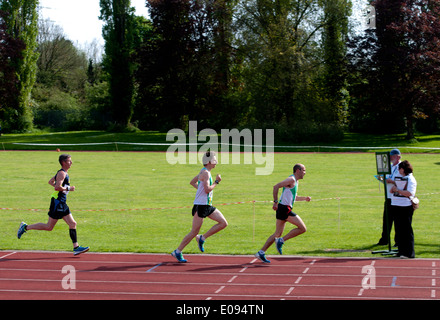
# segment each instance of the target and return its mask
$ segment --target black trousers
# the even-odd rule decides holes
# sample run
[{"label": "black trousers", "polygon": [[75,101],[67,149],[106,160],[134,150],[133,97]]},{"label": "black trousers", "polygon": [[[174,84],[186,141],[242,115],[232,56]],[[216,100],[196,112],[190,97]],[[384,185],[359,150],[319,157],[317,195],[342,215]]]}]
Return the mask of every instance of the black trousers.
[{"label": "black trousers", "polygon": [[405,207],[391,206],[391,210],[393,213],[394,223],[395,225],[396,239],[398,246],[399,256],[405,256],[411,258],[415,258],[414,243],[414,235],[412,227],[412,221],[414,210],[412,205]]},{"label": "black trousers", "polygon": [[[392,228],[394,219],[393,219],[391,207],[391,199],[387,198],[384,203],[383,220],[382,233],[381,237],[379,241],[380,244],[385,245],[389,243],[390,239],[390,235]],[[395,236],[395,243],[397,243],[396,238]],[[387,214],[386,215],[385,210],[387,210]]]}]

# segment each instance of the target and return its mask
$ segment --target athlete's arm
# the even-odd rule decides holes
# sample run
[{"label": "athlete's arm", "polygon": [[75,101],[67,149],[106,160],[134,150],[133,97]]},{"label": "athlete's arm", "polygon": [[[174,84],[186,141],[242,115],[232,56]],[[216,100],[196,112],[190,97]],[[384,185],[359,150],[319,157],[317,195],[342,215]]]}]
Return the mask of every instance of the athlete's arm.
[{"label": "athlete's arm", "polygon": [[52,187],[55,187],[55,180],[56,182],[55,178],[56,176],[52,177],[48,182]]},{"label": "athlete's arm", "polygon": [[[199,174],[199,179],[203,186],[206,193],[210,193],[215,187],[218,184],[216,183],[211,184],[213,185],[209,185],[209,173],[205,170]],[[220,175],[217,175],[217,180],[220,181],[221,179]]]},{"label": "athlete's arm", "polygon": [[307,196],[308,197],[304,197],[296,196],[295,202],[296,201],[305,201],[309,202],[311,201],[311,197]]},{"label": "athlete's arm", "polygon": [[277,210],[278,206],[278,192],[280,188],[287,187],[292,188],[294,187],[296,182],[294,178],[293,177],[289,177],[273,186],[273,200],[274,198],[273,210]]},{"label": "athlete's arm", "polygon": [[193,187],[197,189],[198,187],[198,175],[197,175],[190,181],[190,185],[194,186]]},{"label": "athlete's arm", "polygon": [[65,178],[67,173],[66,172],[61,170],[62,171],[59,171],[55,177],[56,181],[56,183],[54,187],[55,189],[55,191],[74,191],[75,189],[75,187],[74,186],[70,186],[69,189],[67,187],[63,187],[62,184]]},{"label": "athlete's arm", "polygon": [[295,186],[296,182],[294,178],[293,177],[289,177],[273,186],[273,197],[274,201],[277,201],[278,199],[278,190],[281,188],[285,187],[292,188]]}]

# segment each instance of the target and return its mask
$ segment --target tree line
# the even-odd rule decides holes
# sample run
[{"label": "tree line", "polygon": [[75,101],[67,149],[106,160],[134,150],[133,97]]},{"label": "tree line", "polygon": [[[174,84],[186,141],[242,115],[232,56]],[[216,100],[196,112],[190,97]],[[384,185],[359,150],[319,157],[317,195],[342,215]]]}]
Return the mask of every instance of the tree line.
[{"label": "tree line", "polygon": [[102,32],[105,44],[102,60],[75,47],[57,26],[47,20],[38,19],[38,0],[0,0],[0,124],[4,132],[21,132],[35,128],[50,128],[60,130],[98,129],[123,131],[140,129],[166,131],[172,128],[186,129],[189,120],[197,120],[201,126],[213,128],[274,128],[278,139],[289,142],[318,141],[335,141],[342,138],[344,131],[379,133],[406,132],[408,140],[414,138],[415,131],[434,132],[439,130],[440,94],[440,0],[376,0],[368,4],[373,11],[374,27],[358,33],[349,20],[353,10],[351,0],[145,0],[150,19],[136,15],[130,0],[100,0],[100,19],[105,23]]}]

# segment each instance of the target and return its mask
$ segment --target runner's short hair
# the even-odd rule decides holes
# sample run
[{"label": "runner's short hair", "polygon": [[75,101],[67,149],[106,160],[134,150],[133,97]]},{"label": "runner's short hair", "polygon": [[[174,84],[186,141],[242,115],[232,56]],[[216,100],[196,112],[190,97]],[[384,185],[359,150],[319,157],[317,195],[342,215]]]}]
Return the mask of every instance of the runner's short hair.
[{"label": "runner's short hair", "polygon": [[70,158],[72,157],[68,154],[61,154],[59,157],[59,162],[62,166],[62,162],[68,160],[66,159]]},{"label": "runner's short hair", "polygon": [[302,165],[300,164],[295,164],[293,168],[293,172],[294,174],[297,170],[301,170],[302,169]]},{"label": "runner's short hair", "polygon": [[203,165],[207,165],[211,161],[214,156],[216,156],[216,153],[213,151],[207,151],[203,156],[202,163],[203,161]]}]

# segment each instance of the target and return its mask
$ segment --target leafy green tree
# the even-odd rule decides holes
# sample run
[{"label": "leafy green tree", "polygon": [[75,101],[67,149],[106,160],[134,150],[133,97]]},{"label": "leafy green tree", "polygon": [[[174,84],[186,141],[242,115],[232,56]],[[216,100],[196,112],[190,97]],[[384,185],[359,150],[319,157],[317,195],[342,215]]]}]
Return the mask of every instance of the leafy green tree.
[{"label": "leafy green tree", "polygon": [[49,20],[44,20],[39,22],[38,50],[39,56],[37,63],[38,68],[37,79],[38,83],[51,87],[55,86],[67,92],[77,92],[83,89],[86,78],[86,71],[87,61],[84,53],[79,50],[73,45],[72,41],[68,40],[60,27],[54,24]]},{"label": "leafy green tree", "polygon": [[215,1],[205,0],[204,5],[205,11],[209,12],[208,19],[209,23],[206,27],[205,34],[208,30],[212,30],[210,37],[209,47],[206,53],[208,62],[207,70],[202,72],[211,76],[209,77],[203,77],[208,83],[209,88],[206,98],[206,105],[210,107],[213,116],[209,117],[210,126],[217,128],[224,128],[227,123],[227,127],[235,127],[239,126],[245,110],[245,99],[242,98],[240,93],[241,79],[240,73],[236,72],[241,67],[242,61],[240,56],[233,46],[234,32],[233,25],[235,8],[238,2],[237,0],[219,0]]},{"label": "leafy green tree", "polygon": [[6,114],[9,109],[14,103],[19,93],[18,88],[18,79],[14,68],[11,62],[22,58],[21,52],[22,52],[25,46],[22,40],[12,38],[7,29],[7,26],[4,19],[7,13],[3,11],[0,11],[0,84],[0,127],[2,123],[6,123],[7,118]]},{"label": "leafy green tree", "polygon": [[254,109],[253,113],[257,122],[262,123],[274,123],[278,121],[286,121],[297,112],[291,109],[299,91],[300,83],[304,83],[305,79],[300,77],[307,75],[303,72],[305,65],[305,51],[307,44],[307,36],[301,29],[302,18],[313,8],[308,4],[285,0],[272,1],[268,0],[261,0],[257,1],[239,1],[236,26],[239,36],[236,40],[237,47],[245,56],[245,67],[244,71],[245,85],[249,91]]},{"label": "leafy green tree", "polygon": [[310,138],[329,138],[328,132],[335,131],[335,137],[340,138],[339,115],[344,85],[344,74],[340,72],[344,69],[345,37],[347,29],[347,16],[350,11],[348,1],[289,0],[253,0],[239,2],[236,14],[236,46],[244,56],[243,70],[244,86],[249,98],[250,105],[249,114],[259,125],[263,124],[275,127],[282,138],[303,141]]},{"label": "leafy green tree", "polygon": [[352,73],[359,78],[353,82],[351,93],[355,107],[351,113],[357,124],[365,123],[376,132],[401,132],[406,131],[406,139],[413,139],[415,134],[414,129],[414,121],[425,123],[428,116],[431,126],[435,126],[435,119],[439,119],[440,103],[440,94],[438,89],[440,85],[440,49],[438,43],[440,36],[440,1],[416,0],[397,1],[393,0],[378,0],[373,2],[376,12],[376,30],[367,32],[361,39],[355,39],[350,59],[353,68]]},{"label": "leafy green tree", "polygon": [[408,0],[401,4],[399,12],[402,18],[392,22],[387,26],[390,32],[394,32],[396,39],[403,39],[398,48],[400,58],[404,58],[404,63],[400,64],[399,69],[403,71],[399,76],[399,86],[403,90],[400,92],[395,92],[395,96],[400,98],[400,104],[398,108],[405,118],[407,139],[412,139],[415,137],[414,128],[414,122],[418,120],[422,120],[428,117],[439,119],[440,111],[440,47],[439,43],[440,35],[440,0]]},{"label": "leafy green tree", "polygon": [[187,119],[196,120],[215,128],[217,125],[224,124],[225,120],[234,121],[237,109],[228,102],[230,98],[231,66],[233,58],[231,43],[232,33],[231,26],[233,1],[217,1],[199,0],[195,1],[179,0],[149,0],[148,6],[152,23],[153,31],[148,34],[138,55],[139,67],[137,74],[137,81],[139,85],[139,105],[140,123],[143,128],[158,129],[164,129],[184,126]]},{"label": "leafy green tree", "polygon": [[190,2],[179,0],[165,1],[158,0],[147,2],[154,30],[155,37],[151,39],[146,39],[138,56],[140,67],[136,76],[140,87],[140,103],[144,108],[144,113],[140,119],[142,126],[153,129],[164,129],[179,126],[181,115],[190,114],[190,105],[193,105],[192,93],[196,85],[189,78],[190,74],[189,69],[192,59],[196,53],[194,45],[192,24],[190,18]]},{"label": "leafy green tree", "polygon": [[348,18],[351,13],[351,2],[348,0],[324,0],[322,4],[324,12],[323,30],[322,35],[323,59],[324,61],[322,77],[324,98],[328,100],[327,112],[321,114],[329,120],[337,122],[344,122],[346,116],[348,95],[346,89],[347,85],[346,80],[347,76],[346,63],[347,46],[346,45],[348,33]]},{"label": "leafy green tree", "polygon": [[20,39],[25,45],[19,56],[17,55],[12,58],[9,63],[15,70],[17,78],[17,85],[18,93],[3,112],[3,120],[4,128],[11,131],[23,131],[32,128],[31,95],[31,91],[36,80],[38,54],[37,50],[37,39],[38,28],[37,23],[38,17],[37,8],[38,0],[10,0],[6,1],[2,0],[0,3],[0,9],[8,13],[3,18],[7,28],[7,33],[14,39]]},{"label": "leafy green tree", "polygon": [[135,69],[135,65],[131,57],[134,43],[134,8],[130,6],[131,0],[100,0],[101,12],[100,19],[104,21],[104,25],[102,31],[105,42],[105,54],[103,62],[104,68],[108,75],[109,88],[111,100],[110,113],[110,118],[115,130],[124,130],[128,128],[133,114],[134,100],[134,80],[133,76]]},{"label": "leafy green tree", "polygon": [[36,82],[32,91],[32,97],[34,102],[33,115],[33,122],[35,127],[42,128],[49,128],[53,130],[76,130],[86,128],[91,128],[87,125],[91,123],[88,110],[90,107],[86,98],[86,90],[87,76],[86,72],[87,64],[85,53],[75,47],[71,41],[67,39],[62,28],[48,19],[44,20],[40,19],[38,24],[39,28],[38,38],[37,36],[39,58],[37,62],[38,69]]}]

